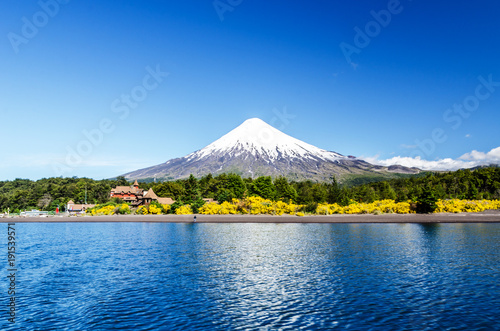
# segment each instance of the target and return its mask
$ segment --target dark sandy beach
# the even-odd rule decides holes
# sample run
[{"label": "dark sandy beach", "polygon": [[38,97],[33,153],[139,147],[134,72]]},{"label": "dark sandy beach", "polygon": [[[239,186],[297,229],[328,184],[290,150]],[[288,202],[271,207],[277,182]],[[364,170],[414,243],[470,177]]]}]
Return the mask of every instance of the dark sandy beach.
[{"label": "dark sandy beach", "polygon": [[[338,214],[325,216],[319,215],[301,217],[297,216],[284,215],[280,216],[262,215],[197,215],[196,223],[469,223],[500,222],[500,210],[494,210],[477,213],[462,213],[416,214],[384,214],[380,215],[364,214],[348,215],[344,214],[340,215]],[[39,222],[112,222],[155,222],[178,223],[192,223],[195,215],[115,215],[111,216],[87,216],[53,217],[1,218],[0,222],[24,223]]]}]

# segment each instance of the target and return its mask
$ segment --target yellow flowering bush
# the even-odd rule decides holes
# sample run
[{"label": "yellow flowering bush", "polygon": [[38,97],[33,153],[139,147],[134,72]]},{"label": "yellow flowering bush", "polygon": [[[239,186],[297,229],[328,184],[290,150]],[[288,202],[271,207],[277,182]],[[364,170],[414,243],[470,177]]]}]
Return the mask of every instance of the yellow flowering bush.
[{"label": "yellow flowering bush", "polygon": [[127,214],[130,214],[131,212],[129,205],[125,203],[119,204],[117,205],[113,203],[107,203],[105,204],[96,206],[92,208],[86,210],[86,213],[92,215],[92,216],[101,215]]},{"label": "yellow flowering bush", "polygon": [[101,215],[113,215],[116,207],[113,205],[109,205],[98,208],[93,208],[88,210],[87,213],[90,212],[92,216]]},{"label": "yellow flowering bush", "polygon": [[452,199],[447,200],[440,200],[436,203],[437,207],[435,213],[445,212],[449,213],[472,212],[479,212],[490,209],[500,209],[500,200],[468,200]]},{"label": "yellow flowering bush", "polygon": [[237,209],[237,205],[225,201],[220,205],[221,209],[219,212],[221,214],[236,214],[238,213]]},{"label": "yellow flowering bush", "polygon": [[122,214],[130,214],[131,212],[129,205],[125,203],[123,203],[116,208],[118,209],[115,209],[115,213]]},{"label": "yellow flowering bush", "polygon": [[410,210],[410,202],[402,202],[396,203],[394,200],[387,199],[381,200],[370,203],[358,203],[351,201],[351,204],[347,206],[341,206],[337,204],[319,204],[315,212],[320,215],[341,214],[368,214],[391,213],[405,214],[409,213],[413,213],[415,211]]},{"label": "yellow flowering bush", "polygon": [[291,201],[290,203],[286,203],[282,201],[276,201],[274,202],[270,200],[257,197],[250,197],[245,199],[245,203],[250,214],[262,214],[279,215],[288,214],[293,215],[298,211],[301,206],[295,204]]},{"label": "yellow flowering bush", "polygon": [[200,214],[220,214],[220,211],[221,207],[218,203],[212,202],[204,204],[201,208],[200,206],[199,210]]},{"label": "yellow flowering bush", "polygon": [[288,202],[290,203],[286,203],[282,201],[279,201],[274,203],[274,205],[275,211],[277,215],[288,214],[292,215],[296,214],[301,206],[302,205],[297,205],[293,203],[293,201]]},{"label": "yellow flowering bush", "polygon": [[[386,213],[393,213],[402,214],[415,213],[415,211],[410,208],[411,201],[397,203],[393,200],[388,199],[372,202],[374,203],[353,203],[347,206],[340,206],[337,204],[319,204],[315,213],[322,215],[337,214],[362,214],[371,213],[375,214]],[[446,212],[450,213],[469,212],[480,212],[489,209],[500,209],[500,200],[466,200],[452,199],[450,200],[438,200],[436,204],[438,206],[434,213]]]},{"label": "yellow flowering bush", "polygon": [[152,204],[150,205],[149,206],[149,214],[153,214],[160,215],[162,212],[162,208],[160,208]]},{"label": "yellow flowering bush", "polygon": [[171,208],[171,206],[167,204],[163,204],[161,205],[162,207],[162,213],[167,214],[168,212]]},{"label": "yellow flowering bush", "polygon": [[[295,204],[293,202],[273,201],[259,197],[250,197],[240,200],[234,199],[230,202],[224,202],[220,204],[215,202],[208,203],[199,208],[199,213],[204,214],[218,215],[237,214],[253,214],[282,215],[287,214],[291,215],[304,216],[304,213],[299,210],[304,206]],[[347,206],[323,203],[318,205],[316,209],[316,214],[320,215],[343,214],[371,214],[394,213],[401,214],[416,213],[411,207],[411,201],[403,202],[395,202],[394,200],[386,199],[368,203],[358,203],[353,201]],[[437,200],[435,213],[445,212],[449,213],[470,212],[479,212],[490,209],[500,209],[500,200],[469,200],[449,199],[451,200]],[[161,208],[154,205],[148,206],[141,206],[136,212],[136,214],[156,214],[167,213],[171,206],[162,204]],[[117,210],[117,206],[108,205],[98,208],[90,209],[86,212],[94,215],[111,215]],[[183,215],[194,214],[190,205],[185,205],[177,208],[175,213],[178,215]],[[126,203],[119,206],[120,210],[129,210],[129,206]]]},{"label": "yellow flowering bush", "polygon": [[193,214],[193,212],[190,205],[184,205],[179,207],[178,207],[175,212],[175,214],[180,215],[186,215]]},{"label": "yellow flowering bush", "polygon": [[249,197],[242,200],[232,199],[232,202],[223,202],[222,204],[210,203],[203,205],[199,210],[201,214],[251,214],[255,215],[260,214],[279,215],[288,214],[293,215],[298,211],[301,206],[297,205],[292,202],[288,203],[281,201],[273,201],[259,197]]},{"label": "yellow flowering bush", "polygon": [[136,210],[136,214],[142,215],[146,215],[150,214],[151,215],[155,215],[166,214],[170,208],[170,205],[165,204],[160,207],[156,205],[152,204],[149,205],[141,206]]},{"label": "yellow flowering bush", "polygon": [[250,210],[249,209],[250,214],[272,214],[273,209],[272,206],[272,201],[258,197],[250,197],[249,199],[248,197],[249,202]]},{"label": "yellow flowering bush", "polygon": [[149,212],[147,206],[141,206],[136,210],[136,214],[143,215],[147,215]]},{"label": "yellow flowering bush", "polygon": [[340,214],[344,213],[343,212],[343,207],[338,205],[339,204],[329,204],[323,203],[325,204],[318,204],[318,206],[316,210],[316,213],[320,215]]},{"label": "yellow flowering bush", "polygon": [[[230,203],[226,201],[221,204],[215,203],[213,202],[206,204],[199,208],[199,212],[202,214],[237,214],[238,212],[238,207],[237,203],[239,203],[239,200],[233,199],[233,203]],[[234,201],[234,200],[236,200],[236,205]]]}]

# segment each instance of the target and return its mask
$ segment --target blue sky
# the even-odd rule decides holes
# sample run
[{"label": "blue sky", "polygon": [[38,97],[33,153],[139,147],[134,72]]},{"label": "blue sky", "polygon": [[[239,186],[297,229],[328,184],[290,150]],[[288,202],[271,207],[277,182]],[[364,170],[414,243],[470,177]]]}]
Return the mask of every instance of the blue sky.
[{"label": "blue sky", "polygon": [[427,168],[446,169],[500,161],[500,6],[497,1],[330,1],[251,1],[247,0],[171,1],[90,1],[66,0],[17,1],[9,0],[0,4],[0,119],[3,142],[0,148],[0,180],[62,176],[106,178],[183,156],[205,146],[237,126],[247,118],[258,117],[297,138],[325,149],[358,156],[379,164],[399,163]]}]

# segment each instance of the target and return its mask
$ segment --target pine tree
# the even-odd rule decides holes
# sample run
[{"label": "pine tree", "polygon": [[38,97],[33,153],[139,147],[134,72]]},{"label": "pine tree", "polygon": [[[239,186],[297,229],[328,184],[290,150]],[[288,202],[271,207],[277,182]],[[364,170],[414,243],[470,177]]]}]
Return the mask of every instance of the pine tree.
[{"label": "pine tree", "polygon": [[341,196],[342,192],[341,188],[336,179],[333,175],[330,180],[332,181],[328,184],[327,192],[328,190],[327,197],[327,202],[331,204],[334,203],[339,203],[341,200]]},{"label": "pine tree", "polygon": [[274,180],[274,185],[276,189],[276,199],[282,199],[287,202],[292,201],[296,201],[297,199],[297,192],[294,188],[294,187],[289,184],[287,179],[285,177],[281,176]]},{"label": "pine tree", "polygon": [[437,202],[437,198],[436,198],[433,190],[430,184],[428,183],[422,191],[422,192],[419,196],[417,202],[417,213],[430,213],[434,212],[437,207],[436,202]]}]

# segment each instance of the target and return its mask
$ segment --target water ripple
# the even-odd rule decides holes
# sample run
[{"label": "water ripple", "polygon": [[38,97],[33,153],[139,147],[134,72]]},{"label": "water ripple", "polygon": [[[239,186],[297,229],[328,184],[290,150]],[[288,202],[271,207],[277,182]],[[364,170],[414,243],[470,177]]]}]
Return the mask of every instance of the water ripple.
[{"label": "water ripple", "polygon": [[[103,224],[20,224],[23,236],[19,238],[18,321],[15,326],[4,324],[6,319],[0,320],[1,330],[187,330],[321,330],[342,329],[371,330],[500,329],[500,290],[497,280],[500,269],[500,224],[451,224],[434,226],[381,224],[350,225],[346,224],[155,224],[144,223]],[[3,281],[0,290],[7,292]]]}]

